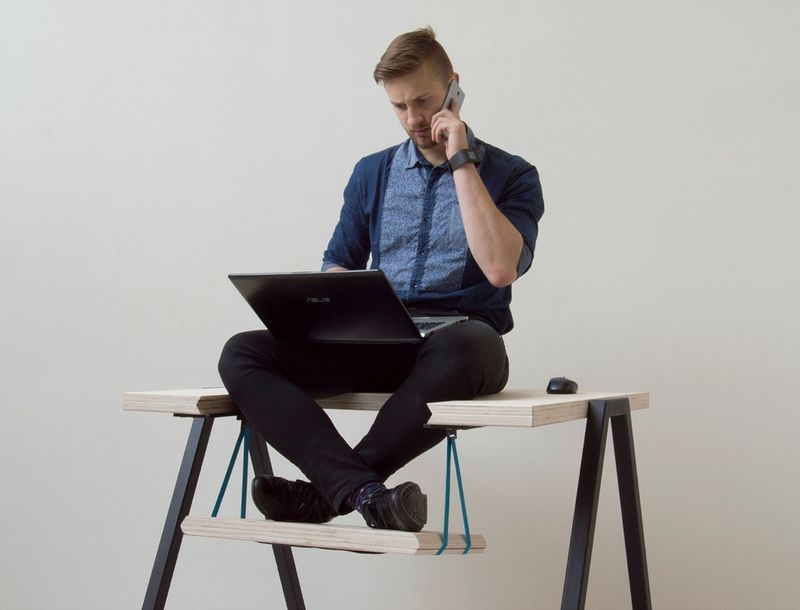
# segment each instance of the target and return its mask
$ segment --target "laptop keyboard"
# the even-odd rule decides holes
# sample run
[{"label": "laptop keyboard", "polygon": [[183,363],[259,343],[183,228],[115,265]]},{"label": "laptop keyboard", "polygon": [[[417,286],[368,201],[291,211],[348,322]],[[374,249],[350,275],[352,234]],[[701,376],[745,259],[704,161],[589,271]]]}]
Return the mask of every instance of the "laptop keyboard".
[{"label": "laptop keyboard", "polygon": [[423,331],[428,330],[440,325],[442,322],[414,322],[418,330]]}]

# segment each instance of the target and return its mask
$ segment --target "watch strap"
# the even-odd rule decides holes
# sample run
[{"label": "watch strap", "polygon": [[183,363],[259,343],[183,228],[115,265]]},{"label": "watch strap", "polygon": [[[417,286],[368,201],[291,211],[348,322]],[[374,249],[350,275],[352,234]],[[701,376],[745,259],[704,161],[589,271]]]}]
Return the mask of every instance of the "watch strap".
[{"label": "watch strap", "polygon": [[477,163],[481,160],[478,152],[472,149],[462,149],[453,155],[448,161],[451,171],[452,172],[467,163]]}]

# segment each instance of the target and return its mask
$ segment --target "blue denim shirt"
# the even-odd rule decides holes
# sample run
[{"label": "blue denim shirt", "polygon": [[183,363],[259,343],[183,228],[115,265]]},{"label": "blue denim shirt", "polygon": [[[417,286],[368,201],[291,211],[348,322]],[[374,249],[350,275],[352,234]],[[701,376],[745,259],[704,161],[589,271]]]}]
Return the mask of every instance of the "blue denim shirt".
[{"label": "blue denim shirt", "polygon": [[[468,247],[451,171],[447,163],[434,167],[418,151],[410,139],[401,144],[363,158],[356,165],[344,192],[344,202],[339,221],[323,257],[322,271],[336,265],[349,269],[365,269],[371,256],[370,269],[382,269],[401,300],[409,309],[430,312],[456,311],[486,321],[502,335],[513,328],[513,319],[510,311],[511,287],[497,288],[490,283],[476,263]],[[471,148],[478,150],[482,158],[477,168],[486,188],[498,208],[519,231],[523,239],[523,251],[519,261],[518,274],[523,275],[531,265],[540,219],[545,209],[537,169],[525,161],[477,139],[468,128],[468,136]]]}]

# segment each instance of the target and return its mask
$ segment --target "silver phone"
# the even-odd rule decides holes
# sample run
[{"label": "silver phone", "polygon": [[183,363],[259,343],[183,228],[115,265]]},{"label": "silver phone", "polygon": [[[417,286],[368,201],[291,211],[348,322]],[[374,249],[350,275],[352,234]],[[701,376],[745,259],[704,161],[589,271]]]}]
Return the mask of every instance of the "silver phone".
[{"label": "silver phone", "polygon": [[459,112],[465,97],[465,93],[460,87],[458,81],[453,80],[450,85],[447,95],[441,108],[441,110],[450,109],[451,103],[454,99],[456,103],[455,112]]}]

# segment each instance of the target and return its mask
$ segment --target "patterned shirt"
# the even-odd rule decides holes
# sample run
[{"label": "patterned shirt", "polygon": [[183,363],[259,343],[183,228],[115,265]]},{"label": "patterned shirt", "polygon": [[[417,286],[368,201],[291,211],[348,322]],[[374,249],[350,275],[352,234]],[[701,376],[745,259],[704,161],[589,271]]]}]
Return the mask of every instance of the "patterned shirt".
[{"label": "patterned shirt", "polygon": [[[401,144],[364,158],[357,164],[344,193],[344,203],[338,223],[323,258],[322,271],[336,265],[349,269],[365,269],[371,255],[370,268],[382,270],[405,305],[412,309],[431,312],[456,311],[484,320],[502,334],[512,329],[513,321],[510,310],[511,287],[495,288],[487,279],[473,258],[468,246],[452,174],[447,163],[434,167],[419,152],[410,139]],[[482,157],[477,168],[486,188],[498,208],[519,231],[523,238],[523,248],[518,267],[518,275],[525,273],[531,265],[540,220],[544,207],[537,169],[524,160],[478,140],[468,128],[469,145]]]}]

